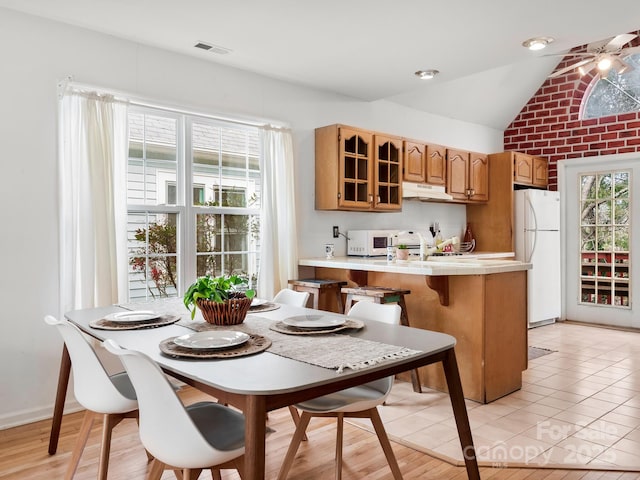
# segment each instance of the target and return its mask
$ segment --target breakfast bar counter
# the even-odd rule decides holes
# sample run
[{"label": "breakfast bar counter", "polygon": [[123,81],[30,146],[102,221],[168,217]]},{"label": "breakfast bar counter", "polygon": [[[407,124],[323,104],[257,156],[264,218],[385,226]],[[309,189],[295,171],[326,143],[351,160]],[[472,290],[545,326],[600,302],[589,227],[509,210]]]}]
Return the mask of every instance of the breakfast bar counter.
[{"label": "breakfast bar counter", "polygon": [[[426,261],[413,260],[388,262],[384,257],[366,258],[359,257],[309,258],[299,260],[300,278],[335,279],[349,282],[349,286],[379,286],[411,290],[411,294],[405,297],[411,326],[450,334],[457,339],[456,350],[465,397],[485,404],[521,388],[522,371],[527,368],[527,278],[526,271],[531,268],[530,264],[503,258],[502,254],[488,254],[469,257],[431,257]],[[419,369],[421,385],[445,391],[446,383],[443,373],[436,365]],[[337,308],[330,303],[334,299],[326,299],[321,307],[329,310]]]}]

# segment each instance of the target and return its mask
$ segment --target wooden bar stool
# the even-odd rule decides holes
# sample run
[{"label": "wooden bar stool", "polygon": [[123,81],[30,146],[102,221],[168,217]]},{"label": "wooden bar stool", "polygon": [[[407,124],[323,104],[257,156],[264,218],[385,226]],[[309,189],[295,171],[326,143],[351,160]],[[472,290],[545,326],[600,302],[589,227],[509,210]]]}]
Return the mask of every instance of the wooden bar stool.
[{"label": "wooden bar stool", "polygon": [[293,290],[301,292],[306,292],[310,293],[313,299],[313,309],[319,309],[319,303],[321,295],[335,295],[338,309],[338,313],[342,313],[343,309],[343,305],[341,291],[341,287],[347,285],[346,281],[318,279],[301,279],[297,280],[289,280],[288,282],[291,286]]},{"label": "wooden bar stool", "polygon": [[[406,326],[410,326],[404,295],[410,295],[410,290],[371,286],[362,286],[360,287],[342,287],[341,292],[346,294],[345,309],[344,313],[348,314],[353,302],[362,301],[369,301],[382,304],[393,303],[397,303],[401,308],[401,313],[400,324]],[[422,393],[418,370],[415,369],[411,371],[411,378],[413,390],[418,393]]]}]

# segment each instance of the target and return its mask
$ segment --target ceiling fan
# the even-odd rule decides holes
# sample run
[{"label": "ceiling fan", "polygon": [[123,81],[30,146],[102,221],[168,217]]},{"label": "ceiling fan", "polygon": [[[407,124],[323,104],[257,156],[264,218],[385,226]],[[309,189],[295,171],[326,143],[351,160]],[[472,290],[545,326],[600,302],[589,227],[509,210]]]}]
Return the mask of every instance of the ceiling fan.
[{"label": "ceiling fan", "polygon": [[564,56],[585,57],[575,63],[552,73],[548,78],[555,78],[573,70],[577,69],[581,76],[586,74],[596,67],[598,69],[601,77],[606,76],[611,68],[614,68],[618,74],[620,74],[631,71],[634,67],[624,60],[623,58],[631,54],[640,53],[640,46],[621,48],[639,35],[633,34],[620,34],[612,38],[588,44],[586,52],[562,54]]}]

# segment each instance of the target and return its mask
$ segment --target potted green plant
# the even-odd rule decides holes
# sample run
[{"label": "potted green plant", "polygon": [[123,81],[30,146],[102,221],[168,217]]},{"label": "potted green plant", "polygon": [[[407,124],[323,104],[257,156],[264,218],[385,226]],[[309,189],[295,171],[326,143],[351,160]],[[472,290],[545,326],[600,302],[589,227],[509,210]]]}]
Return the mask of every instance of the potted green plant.
[{"label": "potted green plant", "polygon": [[219,277],[204,276],[197,279],[187,290],[183,298],[184,305],[191,313],[191,318],[195,318],[196,307],[200,309],[205,320],[210,323],[220,325],[229,325],[242,323],[247,313],[255,294],[254,290],[248,288],[247,282],[242,278],[236,275],[228,276],[224,275]]},{"label": "potted green plant", "polygon": [[408,246],[404,244],[401,244],[397,246],[396,251],[396,256],[397,260],[407,260],[408,258],[409,253]]}]

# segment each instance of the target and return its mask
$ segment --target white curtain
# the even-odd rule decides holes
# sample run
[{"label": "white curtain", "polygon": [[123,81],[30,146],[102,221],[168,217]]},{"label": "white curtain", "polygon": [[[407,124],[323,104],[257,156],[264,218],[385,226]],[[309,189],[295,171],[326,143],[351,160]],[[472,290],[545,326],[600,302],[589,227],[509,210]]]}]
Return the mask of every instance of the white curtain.
[{"label": "white curtain", "polygon": [[81,92],[68,91],[63,94],[60,107],[59,178],[60,222],[60,307],[63,312],[75,309],[103,306],[126,301],[128,296],[127,282],[126,183],[127,107],[123,102],[115,100],[112,96]]},{"label": "white curtain", "polygon": [[285,129],[265,128],[263,132],[263,151],[261,167],[262,185],[261,241],[259,270],[257,292],[260,297],[270,299],[281,289],[288,287],[288,280],[297,278],[298,266],[295,193],[293,145],[291,132]]}]

